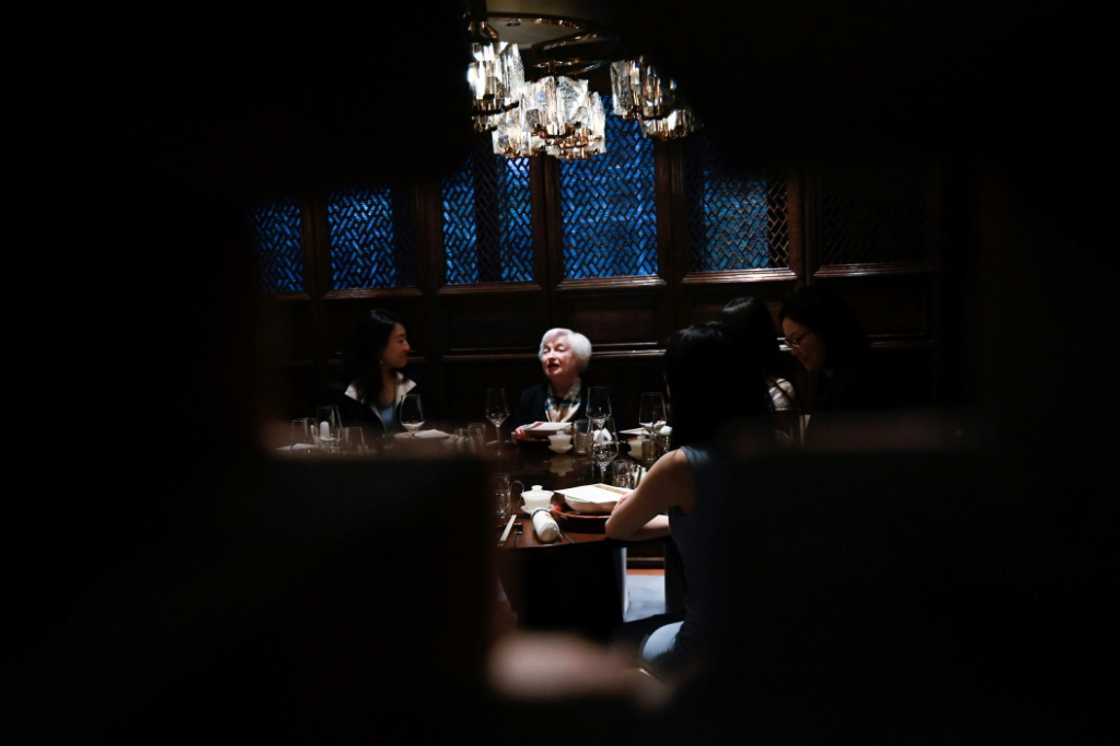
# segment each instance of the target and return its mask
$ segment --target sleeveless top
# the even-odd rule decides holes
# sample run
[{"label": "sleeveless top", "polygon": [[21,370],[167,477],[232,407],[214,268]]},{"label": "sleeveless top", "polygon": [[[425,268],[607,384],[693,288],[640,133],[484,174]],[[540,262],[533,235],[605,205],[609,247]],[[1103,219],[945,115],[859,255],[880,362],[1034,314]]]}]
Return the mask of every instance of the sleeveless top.
[{"label": "sleeveless top", "polygon": [[685,619],[677,635],[675,651],[689,657],[703,648],[709,627],[712,586],[712,574],[707,549],[712,546],[710,535],[716,526],[712,508],[719,503],[720,492],[725,486],[710,450],[704,447],[682,446],[681,448],[693,472],[695,488],[695,501],[692,512],[686,513],[676,506],[669,509],[670,532],[682,556],[687,594]]}]

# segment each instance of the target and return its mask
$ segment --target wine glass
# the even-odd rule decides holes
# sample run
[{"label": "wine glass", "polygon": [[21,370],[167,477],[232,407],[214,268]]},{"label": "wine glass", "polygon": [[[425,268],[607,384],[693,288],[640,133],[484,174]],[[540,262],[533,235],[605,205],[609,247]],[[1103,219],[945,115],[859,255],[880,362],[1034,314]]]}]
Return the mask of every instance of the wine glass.
[{"label": "wine glass", "polygon": [[666,423],[666,412],[664,398],[660,392],[643,392],[640,397],[639,414],[639,424],[645,428],[649,441],[653,444],[661,429]]},{"label": "wine glass", "polygon": [[408,394],[401,403],[400,407],[399,416],[401,425],[414,437],[416,432],[424,425],[424,418],[421,399],[419,394]]},{"label": "wine glass", "polygon": [[619,454],[619,444],[612,417],[608,416],[603,419],[602,425],[594,429],[592,433],[591,453],[593,461],[600,467],[600,481],[607,482],[606,468]]},{"label": "wine glass", "polygon": [[612,410],[609,395],[609,388],[601,386],[590,387],[588,402],[588,416],[592,421],[594,428],[602,428],[604,420],[612,415]]},{"label": "wine glass", "polygon": [[312,429],[316,444],[321,448],[328,451],[333,451],[338,447],[341,424],[341,419],[339,408],[334,405],[324,405],[317,408],[316,413],[315,424]]},{"label": "wine glass", "polygon": [[495,427],[497,435],[497,448],[499,455],[502,450],[501,425],[509,416],[510,412],[506,399],[504,388],[488,388],[486,392],[485,416]]},{"label": "wine glass", "polygon": [[313,434],[316,424],[312,417],[305,417],[291,420],[290,425],[288,450],[290,453],[299,452],[311,452],[316,439]]}]

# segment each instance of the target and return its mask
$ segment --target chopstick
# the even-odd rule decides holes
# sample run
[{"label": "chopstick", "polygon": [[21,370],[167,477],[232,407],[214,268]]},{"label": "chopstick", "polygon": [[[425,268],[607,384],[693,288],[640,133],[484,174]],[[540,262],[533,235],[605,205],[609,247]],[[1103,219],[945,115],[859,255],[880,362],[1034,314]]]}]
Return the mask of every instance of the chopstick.
[{"label": "chopstick", "polygon": [[507,540],[514,523],[518,518],[517,514],[511,515],[499,540],[499,544],[504,544]]}]

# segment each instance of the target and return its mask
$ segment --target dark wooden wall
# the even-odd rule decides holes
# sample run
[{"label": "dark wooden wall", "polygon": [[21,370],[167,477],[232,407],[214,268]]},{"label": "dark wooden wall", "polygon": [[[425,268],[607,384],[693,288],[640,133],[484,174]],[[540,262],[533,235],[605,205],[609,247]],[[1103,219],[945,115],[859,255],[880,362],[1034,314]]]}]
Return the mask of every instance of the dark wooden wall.
[{"label": "dark wooden wall", "polygon": [[[638,392],[660,388],[663,348],[674,329],[717,317],[721,305],[735,296],[752,295],[765,299],[776,317],[783,297],[800,284],[828,285],[848,300],[867,329],[885,397],[903,404],[921,405],[950,402],[960,391],[956,334],[963,314],[955,261],[963,237],[947,214],[956,199],[950,162],[930,160],[853,168],[800,167],[784,171],[789,248],[789,267],[716,272],[688,272],[689,240],[684,171],[687,143],[655,143],[655,191],[659,275],[569,281],[563,278],[558,161],[535,157],[531,167],[536,282],[444,285],[440,185],[435,181],[408,185],[417,238],[417,282],[404,289],[327,291],[329,272],[325,201],[321,195],[308,195],[303,202],[307,293],[270,298],[261,315],[271,394],[264,413],[281,418],[303,415],[313,407],[324,383],[339,375],[343,343],[355,319],[372,307],[387,307],[404,319],[413,349],[412,374],[424,386],[427,409],[435,419],[480,419],[484,388],[505,385],[513,407],[519,389],[542,379],[535,353],[541,333],[552,326],[568,326],[589,335],[595,349],[590,373],[595,382],[612,385],[621,427],[635,423]],[[908,230],[890,235],[857,261],[838,262],[833,246],[842,233],[867,229],[837,224],[844,210],[859,209],[865,222],[879,211],[909,215],[901,219]],[[803,387],[798,366],[790,360],[790,376]]]}]

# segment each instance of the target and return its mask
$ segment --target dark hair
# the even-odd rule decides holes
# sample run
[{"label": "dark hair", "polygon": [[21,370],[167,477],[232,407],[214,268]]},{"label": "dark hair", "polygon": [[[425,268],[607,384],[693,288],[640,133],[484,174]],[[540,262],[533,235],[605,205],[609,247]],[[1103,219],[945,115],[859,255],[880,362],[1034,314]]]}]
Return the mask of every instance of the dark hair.
[{"label": "dark hair", "polygon": [[695,444],[712,440],[722,428],[737,420],[769,414],[770,400],[762,367],[731,336],[721,323],[710,322],[677,331],[670,340],[665,359],[665,376],[670,389],[674,446]]},{"label": "dark hair", "polygon": [[837,296],[828,290],[817,287],[803,287],[798,289],[785,301],[780,314],[781,321],[787,318],[805,326],[821,337],[825,348],[824,368],[856,368],[863,363],[866,350],[866,340],[863,329],[846,304]]},{"label": "dark hair", "polygon": [[780,347],[777,340],[778,334],[767,306],[763,301],[753,297],[738,297],[728,302],[721,310],[720,319],[735,342],[744,347],[747,355],[759,362],[767,375],[774,375],[778,372],[780,357]]},{"label": "dark hair", "polygon": [[394,314],[382,309],[374,309],[360,319],[353,330],[347,349],[344,367],[347,383],[354,382],[359,398],[363,402],[379,393],[381,388],[380,365],[381,356],[386,347],[395,326],[402,323]]}]

